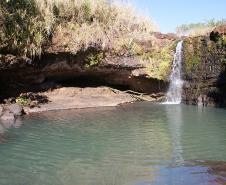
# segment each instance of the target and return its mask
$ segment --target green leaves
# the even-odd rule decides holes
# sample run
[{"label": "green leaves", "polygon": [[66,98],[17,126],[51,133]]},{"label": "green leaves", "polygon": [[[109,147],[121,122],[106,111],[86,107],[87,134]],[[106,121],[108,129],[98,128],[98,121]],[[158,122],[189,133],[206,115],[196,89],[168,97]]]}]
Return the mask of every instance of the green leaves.
[{"label": "green leaves", "polygon": [[17,55],[33,57],[41,54],[41,47],[43,39],[42,40],[44,31],[40,16],[33,0],[11,0],[6,2],[3,6],[4,9],[3,14],[4,18],[1,39],[3,43],[0,47],[0,49],[3,49],[10,53]]},{"label": "green leaves", "polygon": [[88,55],[85,61],[86,62],[85,67],[88,68],[96,66],[104,59],[104,55],[101,51],[100,53],[92,53]]}]

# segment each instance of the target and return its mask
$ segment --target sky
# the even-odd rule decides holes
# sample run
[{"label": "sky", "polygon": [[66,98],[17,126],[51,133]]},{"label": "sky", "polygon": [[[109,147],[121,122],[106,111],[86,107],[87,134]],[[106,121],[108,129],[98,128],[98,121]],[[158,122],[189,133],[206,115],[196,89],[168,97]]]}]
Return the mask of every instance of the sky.
[{"label": "sky", "polygon": [[214,18],[217,20],[224,19],[226,18],[226,0],[131,0],[132,4],[135,6],[139,13],[144,15],[149,16],[155,21],[159,28],[161,32],[165,33],[170,32],[174,32],[176,27],[179,25],[184,24],[202,22]]}]

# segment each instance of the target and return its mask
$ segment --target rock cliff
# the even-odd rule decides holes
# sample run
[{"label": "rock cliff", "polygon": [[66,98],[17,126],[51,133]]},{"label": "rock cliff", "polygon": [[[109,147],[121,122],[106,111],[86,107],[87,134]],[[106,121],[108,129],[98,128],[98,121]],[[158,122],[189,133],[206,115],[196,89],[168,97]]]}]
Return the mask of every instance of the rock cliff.
[{"label": "rock cliff", "polygon": [[226,26],[217,28],[208,36],[203,36],[190,38],[186,38],[184,42],[184,66],[183,64],[184,81],[185,81],[183,93],[183,101],[188,104],[200,105],[205,106],[226,106],[226,74],[225,70],[226,58],[226,43],[225,30]]},{"label": "rock cliff", "polygon": [[[166,35],[159,33],[153,33],[153,37],[155,41],[155,45],[153,45],[153,41],[141,41],[137,42],[141,48],[142,52],[134,54],[126,53],[119,55],[112,54],[110,51],[104,51],[97,49],[99,48],[92,47],[74,54],[64,51],[61,47],[57,47],[53,44],[45,47],[44,51],[40,58],[31,59],[24,57],[20,57],[9,54],[4,55],[0,55],[0,69],[1,99],[12,96],[18,96],[21,92],[34,91],[41,91],[50,88],[52,83],[57,83],[65,85],[78,86],[84,87],[89,86],[94,87],[104,85],[118,88],[119,89],[128,90],[128,89],[140,92],[144,92],[149,94],[162,92],[164,93],[167,89],[168,83],[166,79],[170,69],[174,48],[173,48],[178,38],[174,35]],[[164,54],[166,67],[163,64],[162,73],[166,78],[161,78],[154,73],[159,70],[159,63],[156,58],[160,55],[163,48],[167,48]],[[154,62],[158,64],[155,66],[151,66]]]}]

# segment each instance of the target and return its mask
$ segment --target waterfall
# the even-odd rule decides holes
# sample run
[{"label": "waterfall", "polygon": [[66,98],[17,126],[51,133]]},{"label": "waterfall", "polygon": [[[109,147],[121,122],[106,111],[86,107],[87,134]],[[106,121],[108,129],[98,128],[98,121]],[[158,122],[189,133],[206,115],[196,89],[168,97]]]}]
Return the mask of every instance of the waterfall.
[{"label": "waterfall", "polygon": [[170,83],[169,88],[167,94],[167,99],[166,104],[180,104],[181,102],[181,97],[183,84],[183,80],[181,78],[182,59],[182,53],[183,45],[183,41],[180,41],[177,45],[176,49],[176,53],[174,54],[174,58],[173,62],[172,71],[170,77]]}]

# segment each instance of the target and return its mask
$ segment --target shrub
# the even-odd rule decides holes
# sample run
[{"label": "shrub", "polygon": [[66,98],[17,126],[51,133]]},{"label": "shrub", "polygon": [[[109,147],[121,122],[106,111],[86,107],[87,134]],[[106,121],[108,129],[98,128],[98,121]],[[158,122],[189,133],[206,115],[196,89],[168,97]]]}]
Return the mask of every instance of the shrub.
[{"label": "shrub", "polygon": [[[112,52],[124,49],[124,46],[130,46],[132,42],[150,37],[150,32],[155,31],[156,27],[151,20],[136,15],[134,9],[128,5],[117,3],[109,4],[107,0],[2,0],[3,2],[0,6],[0,26],[0,52],[10,53],[17,55],[25,55],[31,57],[40,56],[44,47],[48,42],[57,41],[56,45],[61,47],[66,49],[67,52],[76,53],[82,49],[84,50],[90,47],[96,46],[104,50],[112,50]],[[68,47],[62,47],[66,45]]]},{"label": "shrub", "polygon": [[10,0],[2,2],[4,3],[0,5],[1,13],[3,18],[2,22],[2,26],[0,29],[1,35],[1,44],[0,49],[4,51],[9,52],[13,54],[26,55],[30,57],[35,55],[39,55],[41,52],[41,44],[43,41],[43,27],[41,18],[37,16],[38,12],[36,5],[33,0]]},{"label": "shrub", "polygon": [[145,63],[147,68],[147,72],[151,78],[154,78],[162,80],[166,80],[169,74],[171,69],[171,65],[173,60],[173,51],[175,51],[176,47],[176,42],[171,42],[173,43],[169,44],[162,48],[153,48],[152,51],[149,52],[142,55],[141,58],[144,62]]},{"label": "shrub", "polygon": [[100,62],[104,59],[104,55],[101,51],[100,53],[94,53],[96,54],[90,53],[85,60],[86,64],[85,62],[85,67],[88,68],[93,67],[99,64],[100,64]]},{"label": "shrub", "polygon": [[29,97],[25,96],[18,96],[20,97],[16,98],[16,103],[17,103],[24,106],[29,105],[31,103],[31,99]]}]

